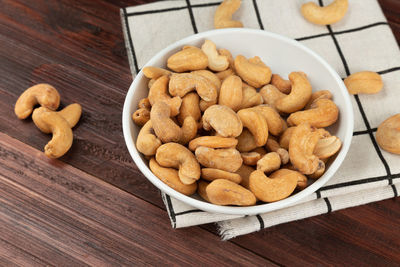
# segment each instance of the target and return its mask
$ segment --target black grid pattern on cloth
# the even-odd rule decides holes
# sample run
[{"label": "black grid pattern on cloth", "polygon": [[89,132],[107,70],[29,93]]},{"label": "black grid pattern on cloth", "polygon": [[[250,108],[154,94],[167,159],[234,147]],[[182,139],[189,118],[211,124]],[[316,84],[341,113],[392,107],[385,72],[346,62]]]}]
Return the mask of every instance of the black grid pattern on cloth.
[{"label": "black grid pattern on cloth", "polygon": [[[400,173],[396,174],[392,174],[389,165],[383,156],[380,148],[377,143],[373,133],[377,131],[377,128],[371,128],[370,124],[358,95],[354,95],[355,100],[367,130],[353,132],[353,136],[362,135],[369,135],[371,141],[377,154],[381,161],[386,171],[386,175],[376,177],[372,177],[341,183],[325,186],[316,191],[317,198],[321,198],[321,191],[324,191],[337,188],[368,183],[380,181],[384,180],[388,180],[388,185],[391,185],[395,197],[399,195],[393,183],[393,178],[400,178]],[[136,16],[174,11],[188,9],[190,19],[194,33],[198,33],[196,22],[193,13],[194,8],[210,7],[219,5],[222,2],[217,2],[198,4],[191,4],[190,0],[186,0],[186,6],[150,10],[127,13],[126,8],[123,8],[123,20],[127,33],[128,42],[136,73],[139,73],[141,69],[139,68],[132,37],[130,33],[130,27],[128,21],[128,17]],[[296,41],[301,41],[329,36],[331,36],[344,67],[347,76],[351,75],[348,65],[336,36],[364,30],[369,28],[382,26],[389,27],[389,25],[386,21],[382,21],[354,28],[340,31],[333,31],[330,25],[326,26],[329,33],[325,33],[295,38]],[[170,197],[165,194],[168,212],[173,223],[173,228],[176,228],[176,217],[181,215],[199,212],[203,212],[202,210],[196,209],[187,210],[182,212],[175,213]],[[264,27],[257,4],[257,0],[252,0],[260,30],[264,30]],[[400,66],[379,71],[375,71],[380,75],[400,71]],[[331,212],[332,208],[330,203],[328,197],[323,197],[327,207],[327,213]],[[260,214],[256,216],[260,223],[260,229],[264,228],[264,222]],[[324,5],[323,0],[319,0],[320,7]]]}]

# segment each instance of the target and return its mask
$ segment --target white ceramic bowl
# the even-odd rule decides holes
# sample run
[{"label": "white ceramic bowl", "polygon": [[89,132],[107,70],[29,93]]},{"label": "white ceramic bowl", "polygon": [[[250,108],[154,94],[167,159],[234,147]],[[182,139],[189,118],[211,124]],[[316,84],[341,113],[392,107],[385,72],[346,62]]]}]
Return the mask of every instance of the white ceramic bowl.
[{"label": "white ceramic bowl", "polygon": [[351,142],[353,129],[353,110],[348,93],[340,77],[320,56],[297,41],[272,33],[265,31],[249,29],[224,29],[205,32],[187,37],[167,47],[155,55],[145,66],[152,66],[165,67],[168,57],[180,50],[185,45],[201,46],[205,39],[210,39],[220,48],[225,48],[231,51],[233,56],[241,54],[247,57],[259,56],[271,69],[273,73],[277,73],[285,77],[292,71],[302,71],[306,73],[313,87],[313,91],[328,89],[332,92],[334,101],[340,109],[339,120],[332,126],[328,128],[331,134],[338,136],[344,144],[337,156],[330,164],[323,176],[303,190],[283,200],[277,202],[246,207],[220,206],[204,202],[197,196],[185,196],[166,185],[153,174],[148,167],[148,161],[137,150],[135,146],[136,139],[140,128],[132,122],[131,115],[137,108],[138,101],[147,96],[148,92],[147,84],[148,80],[141,72],[137,75],[129,89],[124,103],[122,120],[124,137],[128,149],[135,163],[148,180],[165,193],[187,204],[202,210],[217,213],[247,215],[258,214],[282,208],[293,204],[316,191],[330,179],[342,163],[348,151]]}]

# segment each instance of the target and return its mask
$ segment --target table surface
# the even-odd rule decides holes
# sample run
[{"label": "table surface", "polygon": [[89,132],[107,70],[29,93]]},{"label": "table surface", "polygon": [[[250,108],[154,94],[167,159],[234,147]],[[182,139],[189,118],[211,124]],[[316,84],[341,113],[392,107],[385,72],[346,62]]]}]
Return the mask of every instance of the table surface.
[{"label": "table surface", "polygon": [[[172,230],[158,190],[146,180],[132,161],[125,146],[121,126],[121,115],[124,98],[132,80],[129,68],[119,17],[119,8],[149,2],[134,0],[60,0],[56,1],[2,0],[0,12],[0,200],[0,265],[105,265],[184,264],[209,265],[213,264],[272,265],[303,265],[307,264],[330,265],[400,265],[400,199],[391,199],[277,226],[225,242],[221,242],[214,225]],[[13,111],[14,102],[27,87],[40,82],[50,83],[60,90],[62,97],[62,105],[77,102],[83,106],[82,118],[74,130],[74,143],[70,151],[59,160],[49,160],[41,151],[50,138],[35,127],[31,119],[18,120]],[[400,43],[400,0],[379,0],[396,38]]]}]

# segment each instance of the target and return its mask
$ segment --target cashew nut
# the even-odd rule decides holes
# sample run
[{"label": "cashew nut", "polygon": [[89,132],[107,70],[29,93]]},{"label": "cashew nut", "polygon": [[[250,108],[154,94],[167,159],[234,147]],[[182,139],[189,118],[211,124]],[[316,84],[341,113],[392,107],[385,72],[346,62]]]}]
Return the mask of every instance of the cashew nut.
[{"label": "cashew nut", "polygon": [[157,79],[162,76],[168,76],[172,74],[171,72],[165,69],[161,69],[163,68],[148,66],[150,67],[145,67],[142,69],[143,75],[150,79]]},{"label": "cashew nut", "polygon": [[260,90],[260,95],[262,96],[263,100],[264,103],[269,105],[274,108],[275,108],[275,103],[280,99],[287,96],[287,95],[278,90],[276,87],[270,84],[266,85]]},{"label": "cashew nut", "polygon": [[348,7],[348,0],[334,0],[329,6],[322,7],[313,2],[309,2],[302,5],[301,12],[304,18],[310,22],[315,24],[322,25],[326,25],[335,23],[339,21],[343,18],[347,11]]},{"label": "cashew nut", "polygon": [[148,98],[151,105],[153,105],[158,101],[162,101],[166,103],[170,108],[171,112],[171,116],[176,116],[179,112],[180,107],[183,100],[179,97],[175,97],[171,98],[168,93],[168,83],[170,79],[168,76],[162,76],[156,80],[150,89],[149,92]]},{"label": "cashew nut", "polygon": [[234,60],[232,55],[228,49],[218,49],[218,53],[221,55],[226,56],[226,57],[228,60],[229,64],[229,68],[233,70],[234,72]]},{"label": "cashew nut", "polygon": [[185,195],[189,196],[195,193],[197,189],[197,183],[187,184],[182,183],[179,177],[178,172],[178,171],[172,168],[167,168],[160,166],[154,158],[150,158],[149,165],[150,169],[154,174],[156,176],[163,182],[170,187],[179,192]]},{"label": "cashew nut", "polygon": [[217,136],[201,136],[190,141],[188,146],[190,150],[195,151],[197,147],[202,146],[208,147],[211,148],[233,148],[237,145],[238,141],[234,138],[229,138]]},{"label": "cashew nut", "polygon": [[208,79],[202,76],[194,74],[188,73],[184,73],[180,74],[173,74],[170,79],[169,86],[169,91],[171,95],[183,97],[183,96],[192,91],[195,90],[202,99],[206,101],[212,101],[217,99],[217,89],[215,85]]},{"label": "cashew nut", "polygon": [[247,152],[241,153],[241,158],[242,156],[243,162],[244,164],[253,166],[257,165],[257,163],[261,158],[261,154],[253,151],[251,152]]},{"label": "cashew nut", "polygon": [[390,117],[380,124],[377,131],[376,135],[376,139],[379,146],[383,149],[391,153],[398,154],[400,154],[400,114],[397,114]]},{"label": "cashew nut", "polygon": [[197,71],[193,71],[190,73],[197,75],[202,76],[205,78],[206,78],[212,82],[215,86],[217,90],[218,95],[221,85],[221,81],[218,76],[214,73],[210,71],[206,70],[195,70]]},{"label": "cashew nut", "polygon": [[289,149],[289,145],[290,139],[294,130],[297,127],[289,127],[284,131],[280,137],[279,144],[281,147],[287,150]]},{"label": "cashew nut", "polygon": [[208,202],[210,202],[210,200],[208,198],[206,191],[206,189],[209,184],[209,183],[203,180],[199,180],[198,183],[197,193],[205,200]]},{"label": "cashew nut", "polygon": [[201,147],[196,148],[195,153],[197,159],[200,164],[204,166],[209,168],[213,168],[223,170],[230,172],[234,172],[238,170],[242,164],[242,159],[240,154],[237,150],[233,148],[221,149],[216,149],[205,147],[199,146]]},{"label": "cashew nut", "polygon": [[241,176],[241,181],[240,185],[241,185],[247,189],[250,190],[249,185],[249,178],[252,172],[256,170],[252,167],[244,164],[235,172]]},{"label": "cashew nut", "polygon": [[291,113],[300,110],[305,107],[311,96],[312,92],[312,88],[305,74],[301,72],[293,72],[289,74],[289,79],[292,85],[291,93],[275,101],[275,106],[279,111],[287,113]]},{"label": "cashew nut", "polygon": [[271,179],[275,179],[280,177],[289,176],[297,176],[297,189],[302,190],[307,187],[307,177],[297,171],[286,169],[281,169],[274,172],[269,176]]},{"label": "cashew nut", "polygon": [[351,75],[344,79],[344,82],[350,94],[357,94],[361,93],[368,94],[373,94],[377,93],[381,91],[383,87],[383,82],[381,76],[377,73],[369,71],[361,71],[363,72],[359,72],[351,74]]},{"label": "cashew nut", "polygon": [[160,139],[157,138],[154,134],[154,132],[151,120],[150,120],[140,129],[136,142],[136,146],[137,150],[147,156],[151,156],[156,154],[156,150],[160,147],[162,143]]},{"label": "cashew nut", "polygon": [[153,78],[154,79],[150,79],[148,83],[148,88],[150,89],[157,79]]},{"label": "cashew nut", "polygon": [[164,167],[170,167],[174,168],[179,169],[178,173],[180,181],[184,184],[192,184],[196,182],[200,177],[200,166],[192,152],[185,147],[179,144],[175,143],[167,143],[160,146],[157,150],[156,155],[156,159],[157,163]]},{"label": "cashew nut", "polygon": [[196,122],[197,120],[198,122],[201,117],[201,111],[199,105],[199,97],[197,93],[194,92],[187,94],[182,98],[182,103],[180,109],[180,111],[177,117],[178,121],[182,125],[185,119],[190,116],[194,118]]},{"label": "cashew nut", "polygon": [[230,76],[224,80],[221,86],[218,103],[220,105],[224,105],[230,107],[232,110],[237,111],[241,106],[243,97],[242,86],[242,81],[239,76],[233,75],[231,76]]},{"label": "cashew nut", "polygon": [[240,21],[236,21],[232,20],[232,16],[239,8],[241,4],[241,0],[224,0],[218,7],[215,13],[214,18],[214,26],[216,29],[225,28],[234,28],[243,27],[243,25]]},{"label": "cashew nut", "polygon": [[263,103],[263,99],[260,93],[257,92],[255,88],[248,85],[244,83],[242,83],[242,102],[240,108],[241,109],[248,108],[260,105]]},{"label": "cashew nut", "polygon": [[205,168],[201,169],[201,178],[205,179],[203,180],[212,181],[218,179],[225,179],[233,182],[237,184],[238,184],[241,182],[241,178],[239,174],[235,173],[233,173],[222,170],[211,168]]},{"label": "cashew nut", "polygon": [[208,58],[208,68],[214,71],[223,71],[227,69],[229,65],[229,62],[227,57],[219,54],[216,48],[216,46],[213,42],[209,40],[205,40],[205,41],[201,48]]},{"label": "cashew nut", "polygon": [[252,108],[248,108],[250,109],[244,109],[240,110],[237,114],[242,122],[243,126],[247,128],[252,134],[254,136],[255,142],[257,146],[264,146],[268,138],[268,125],[264,117],[258,112]]},{"label": "cashew nut", "polygon": [[320,128],[323,127],[327,127],[331,125],[337,121],[339,114],[339,110],[335,103],[331,100],[327,99],[317,99],[311,106],[311,108],[307,110],[294,112],[288,117],[287,122],[290,126],[297,125],[304,123],[308,123],[312,126]]},{"label": "cashew nut", "polygon": [[56,110],[60,103],[60,96],[57,90],[52,86],[48,84],[37,84],[27,89],[21,94],[16,103],[14,109],[15,113],[19,119],[24,119],[28,117],[32,113],[34,106],[38,104],[51,110]]},{"label": "cashew nut", "polygon": [[286,124],[277,111],[273,108],[269,106],[264,104],[265,105],[261,105],[251,108],[258,112],[263,116],[267,123],[268,127],[268,131],[273,135],[277,136],[282,132],[284,131],[285,124]]},{"label": "cashew nut", "polygon": [[235,75],[236,73],[233,69],[229,68],[229,69],[219,72],[215,73],[216,76],[222,81],[226,79],[228,77],[232,75]]},{"label": "cashew nut", "polygon": [[237,137],[238,143],[236,148],[241,152],[248,152],[256,148],[257,148],[257,143],[256,145],[255,139],[251,132],[248,129],[244,128],[241,134]]},{"label": "cashew nut", "polygon": [[33,113],[32,115],[32,119],[35,124],[42,132],[47,133],[51,133],[52,131],[48,124],[39,118],[44,112],[54,112],[58,114],[65,119],[70,127],[71,128],[73,128],[78,122],[80,118],[82,111],[81,105],[77,103],[75,103],[67,106],[63,109],[57,112],[56,112],[44,107],[36,108]]},{"label": "cashew nut", "polygon": [[202,118],[203,124],[203,128],[207,131],[214,129],[220,136],[225,137],[236,137],[240,135],[242,131],[243,127],[241,120],[237,114],[233,110],[228,107],[219,105],[214,105],[205,110]]},{"label": "cashew nut", "polygon": [[315,101],[321,99],[332,99],[332,93],[328,90],[323,90],[312,93],[310,99],[306,105],[304,109],[309,109],[314,102]]},{"label": "cashew nut", "polygon": [[275,152],[270,152],[263,156],[257,163],[257,170],[260,170],[267,173],[274,171],[280,168],[281,164],[281,160],[279,154]]},{"label": "cashew nut", "polygon": [[248,206],[256,204],[256,198],[252,192],[237,184],[228,180],[222,179],[217,179],[210,183],[206,188],[206,192],[209,199],[211,203],[219,205],[227,205]]},{"label": "cashew nut", "polygon": [[267,151],[262,147],[258,147],[254,149],[250,152],[256,152],[260,154],[261,156],[261,157],[265,155],[266,153],[267,155]]},{"label": "cashew nut", "polygon": [[196,47],[190,46],[174,54],[168,58],[167,63],[168,68],[176,72],[183,72],[188,71],[199,70],[207,68],[208,64],[208,59],[202,50]]},{"label": "cashew nut", "polygon": [[284,199],[291,195],[295,189],[297,185],[298,179],[297,175],[293,174],[289,174],[280,176],[273,179],[268,178],[262,170],[257,170],[250,174],[249,185],[250,189],[254,194],[257,198],[265,202],[273,202]]},{"label": "cashew nut", "polygon": [[283,79],[280,75],[276,74],[272,74],[271,80],[271,84],[277,88],[280,91],[285,94],[289,94],[291,91],[291,82],[288,80]]},{"label": "cashew nut", "polygon": [[338,137],[334,136],[330,136],[328,137],[319,139],[314,149],[314,155],[315,155],[320,159],[326,159],[332,156],[338,152],[340,150],[342,143]]},{"label": "cashew nut", "polygon": [[288,163],[289,159],[289,154],[287,150],[283,148],[281,148],[278,142],[270,137],[269,137],[267,141],[266,146],[267,147],[269,151],[278,153],[279,157],[280,156],[282,164],[284,164]]},{"label": "cashew nut", "polygon": [[235,69],[237,73],[242,79],[250,85],[256,88],[260,88],[264,85],[269,83],[271,79],[271,71],[269,67],[268,67],[257,57],[247,60],[243,55],[238,55],[235,59],[234,63],[235,65]]}]

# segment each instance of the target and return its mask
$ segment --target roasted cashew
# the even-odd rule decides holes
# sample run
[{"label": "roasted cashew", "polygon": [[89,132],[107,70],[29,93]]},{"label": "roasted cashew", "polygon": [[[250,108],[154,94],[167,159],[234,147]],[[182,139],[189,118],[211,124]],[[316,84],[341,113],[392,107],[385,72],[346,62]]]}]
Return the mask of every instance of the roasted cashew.
[{"label": "roasted cashew", "polygon": [[175,143],[167,143],[160,146],[157,150],[156,155],[156,159],[157,163],[164,167],[170,167],[174,168],[179,169],[178,173],[180,181],[184,184],[192,184],[196,182],[200,177],[200,166],[192,152],[185,147],[179,144]]},{"label": "roasted cashew", "polygon": [[139,109],[135,111],[132,115],[132,119],[136,125],[142,126],[150,120],[150,110],[148,109],[143,108],[139,108]]},{"label": "roasted cashew", "polygon": [[159,101],[154,104],[151,110],[150,115],[154,131],[157,136],[163,143],[172,142],[176,142],[180,143],[185,144],[191,140],[196,136],[197,130],[197,124],[194,118],[190,116],[185,118],[181,129],[170,117],[170,107],[164,101]]},{"label": "roasted cashew", "polygon": [[289,149],[289,145],[290,139],[294,130],[297,127],[288,127],[281,135],[279,141],[279,145],[283,148],[287,150]]},{"label": "roasted cashew", "polygon": [[260,95],[262,96],[263,100],[264,103],[269,105],[274,108],[275,108],[275,103],[280,99],[287,96],[287,95],[283,93],[278,89],[274,86],[270,84],[266,84],[260,91]]},{"label": "roasted cashew", "polygon": [[255,142],[257,146],[264,146],[268,138],[268,126],[267,122],[263,116],[258,111],[253,108],[248,108],[250,109],[244,109],[240,110],[237,114],[242,122],[243,126],[247,128],[252,134],[254,136]]},{"label": "roasted cashew", "polygon": [[171,95],[183,97],[183,96],[192,91],[195,90],[202,99],[206,101],[212,101],[217,99],[217,89],[215,85],[208,79],[202,76],[194,74],[188,73],[183,73],[179,74],[175,74],[171,75],[169,86],[169,91]]},{"label": "roasted cashew", "polygon": [[257,148],[257,143],[256,145],[255,139],[251,132],[248,129],[244,128],[241,134],[237,137],[238,143],[236,148],[241,152],[248,152],[256,148]]},{"label": "roasted cashew", "polygon": [[190,46],[174,54],[168,58],[167,63],[168,68],[176,72],[183,72],[188,71],[199,70],[207,68],[208,64],[208,59],[202,50],[196,47]]},{"label": "roasted cashew", "polygon": [[249,185],[249,178],[252,172],[256,170],[252,167],[244,164],[235,172],[240,175],[241,179],[241,181],[240,185],[241,185],[247,189],[250,190]]},{"label": "roasted cashew", "polygon": [[234,60],[232,55],[228,49],[218,49],[218,52],[219,54],[227,57],[229,64],[229,68],[233,70],[234,72]]},{"label": "roasted cashew", "polygon": [[199,146],[201,147],[196,148],[195,153],[197,159],[200,164],[204,166],[209,168],[213,168],[223,170],[230,172],[234,172],[238,170],[242,164],[242,159],[240,155],[239,151],[233,148],[221,149],[216,149],[205,147]]},{"label": "roasted cashew", "polygon": [[149,92],[148,98],[151,105],[153,105],[158,101],[162,101],[166,103],[167,103],[170,108],[172,117],[176,116],[179,112],[180,107],[183,100],[179,97],[175,97],[171,98],[171,97],[168,93],[168,85],[170,78],[167,76],[162,76],[156,80],[150,89]]},{"label": "roasted cashew", "polygon": [[137,150],[147,156],[150,156],[155,155],[157,150],[162,144],[161,140],[157,138],[154,132],[151,120],[150,120],[140,129],[136,142],[136,146]]},{"label": "roasted cashew", "polygon": [[301,10],[302,16],[307,20],[312,23],[320,25],[326,25],[335,23],[339,21],[343,18],[347,11],[348,7],[348,0],[335,0],[327,6],[322,7],[313,2],[309,2],[302,5]]},{"label": "roasted cashew", "polygon": [[289,74],[289,79],[292,85],[291,93],[275,101],[275,106],[279,111],[287,113],[291,113],[300,110],[305,107],[311,96],[312,92],[312,88],[305,74],[301,72],[293,72]]},{"label": "roasted cashew", "polygon": [[338,137],[334,136],[330,136],[328,137],[319,139],[314,149],[314,155],[315,155],[320,159],[326,159],[332,156],[338,152],[340,150],[342,143]]},{"label": "roasted cashew", "polygon": [[195,70],[197,71],[193,71],[190,73],[197,75],[202,76],[205,78],[206,78],[212,82],[215,86],[217,90],[218,95],[220,90],[221,85],[221,81],[218,76],[214,73],[210,71],[206,70]]},{"label": "roasted cashew", "polygon": [[281,159],[278,153],[274,152],[270,152],[263,156],[257,163],[257,170],[260,170],[267,173],[274,171],[280,168],[281,164]]},{"label": "roasted cashew", "polygon": [[271,72],[270,68],[263,63],[258,57],[251,59],[246,59],[243,55],[238,55],[235,59],[234,63],[235,65],[235,69],[238,75],[246,82],[251,86],[258,88],[262,87],[264,85],[269,83],[271,79]]},{"label": "roasted cashew", "polygon": [[291,126],[298,125],[302,123],[309,123],[310,125],[318,128],[327,127],[331,125],[337,121],[339,114],[339,110],[335,103],[331,100],[327,99],[317,99],[311,106],[309,110],[299,111],[295,112],[290,115],[287,120],[288,125]]},{"label": "roasted cashew", "polygon": [[376,139],[379,146],[383,149],[391,153],[400,154],[400,113],[390,117],[380,124],[377,131],[376,135]]},{"label": "roasted cashew", "polygon": [[190,92],[192,93],[187,94],[182,98],[182,102],[179,113],[177,117],[178,121],[182,125],[185,119],[190,116],[193,117],[195,121],[199,121],[201,117],[201,111],[199,105],[199,97],[197,93],[193,92]]},{"label": "roasted cashew", "polygon": [[148,66],[150,67],[145,67],[142,69],[143,75],[150,79],[157,79],[162,76],[168,76],[172,74],[172,72],[168,71],[168,70],[157,67]]},{"label": "roasted cashew", "polygon": [[40,107],[35,109],[32,115],[32,119],[35,124],[42,132],[47,133],[51,133],[52,131],[48,124],[39,118],[44,112],[54,112],[58,114],[65,119],[70,127],[71,128],[73,128],[78,122],[80,118],[82,111],[81,105],[77,103],[75,103],[67,106],[63,109],[57,112],[56,112],[44,107]]},{"label": "roasted cashew", "polygon": [[216,76],[222,81],[226,79],[228,77],[232,75],[236,75],[236,72],[232,69],[231,68],[227,69],[227,70],[215,73]]},{"label": "roasted cashew", "polygon": [[206,189],[209,184],[209,183],[203,180],[199,180],[198,183],[198,187],[197,192],[202,198],[208,202],[210,202],[210,200],[208,198],[206,191]]},{"label": "roasted cashew", "polygon": [[297,185],[298,179],[297,175],[290,174],[271,179],[266,176],[263,171],[257,170],[250,174],[249,185],[250,189],[254,194],[257,198],[265,202],[273,202],[284,199],[291,195],[295,189]]},{"label": "roasted cashew", "polygon": [[255,88],[248,85],[244,83],[242,83],[242,102],[240,108],[241,109],[249,108],[252,107],[260,105],[263,103],[263,99],[260,93],[257,92]]},{"label": "roasted cashew", "polygon": [[227,106],[230,108],[234,111],[236,111],[240,109],[242,102],[243,96],[242,85],[242,81],[239,76],[233,75],[225,79],[222,84],[221,87],[219,95],[218,104]]},{"label": "roasted cashew", "polygon": [[241,182],[241,178],[239,174],[235,173],[229,172],[222,170],[211,168],[205,168],[201,169],[201,178],[205,179],[203,180],[212,181],[218,179],[225,179],[233,182],[237,184],[238,184]]},{"label": "roasted cashew", "polygon": [[322,99],[332,99],[332,93],[328,90],[322,90],[315,92],[311,95],[310,99],[306,105],[304,109],[306,110],[310,108],[313,103],[317,100]]},{"label": "roasted cashew", "polygon": [[188,146],[190,150],[195,151],[197,147],[202,146],[208,147],[211,148],[235,148],[238,142],[235,138],[229,138],[217,136],[201,136],[190,141]]},{"label": "roasted cashew", "polygon": [[256,198],[252,192],[237,184],[228,180],[222,179],[217,179],[210,183],[206,188],[206,192],[207,196],[211,203],[219,205],[229,205],[246,206],[250,206],[256,204]]},{"label": "roasted cashew", "polygon": [[276,74],[272,74],[271,81],[271,85],[273,85],[280,91],[285,94],[289,94],[291,91],[291,82],[288,80],[283,79],[280,75]]},{"label": "roasted cashew", "polygon": [[297,171],[286,169],[280,169],[274,172],[269,176],[271,179],[282,178],[286,176],[297,176],[297,184],[296,188],[300,190],[302,190],[307,187],[307,182],[308,180],[306,176]]},{"label": "roasted cashew", "polygon": [[182,183],[179,177],[178,172],[178,171],[172,168],[167,168],[163,167],[157,163],[157,161],[153,158],[151,158],[149,162],[149,167],[153,174],[159,178],[160,180],[173,189],[185,195],[189,196],[195,193],[197,189],[197,183],[187,184]]},{"label": "roasted cashew", "polygon": [[154,79],[150,79],[148,82],[148,87],[150,90],[153,84],[154,84],[157,79],[153,78]]},{"label": "roasted cashew", "polygon": [[270,137],[269,137],[266,144],[267,149],[271,152],[275,152],[280,156],[282,164],[284,164],[288,163],[289,159],[289,154],[287,150],[281,147],[280,146],[278,142]]},{"label": "roasted cashew", "polygon": [[216,46],[213,42],[209,40],[205,40],[205,41],[201,48],[203,52],[207,55],[208,59],[208,68],[214,71],[223,71],[227,69],[229,65],[229,62],[227,57],[219,54],[216,48]]},{"label": "roasted cashew", "polygon": [[52,86],[48,84],[37,84],[27,89],[21,94],[16,103],[14,109],[15,113],[19,119],[24,119],[28,117],[32,113],[34,106],[38,104],[51,110],[56,110],[60,103],[60,96],[57,90]]},{"label": "roasted cashew", "polygon": [[350,94],[357,94],[361,93],[368,94],[373,94],[377,93],[381,91],[383,87],[383,82],[381,76],[377,73],[369,71],[361,71],[363,72],[359,72],[351,74],[351,75],[344,79],[344,82]]},{"label": "roasted cashew", "polygon": [[277,136],[282,132],[284,131],[285,125],[286,124],[277,111],[273,108],[269,106],[264,104],[265,105],[261,105],[251,108],[253,109],[260,113],[265,119],[268,125],[268,131],[273,135]]},{"label": "roasted cashew", "polygon": [[203,124],[203,128],[207,131],[214,129],[220,136],[225,137],[236,137],[240,135],[242,131],[243,127],[242,123],[239,117],[233,110],[228,107],[219,105],[214,105],[205,110],[202,118]]},{"label": "roasted cashew", "polygon": [[241,0],[224,0],[218,7],[215,13],[214,18],[214,26],[216,29],[227,28],[234,28],[243,27],[243,25],[240,21],[236,21],[232,20],[232,16],[239,8],[241,4]]},{"label": "roasted cashew", "polygon": [[252,151],[251,152],[247,152],[241,153],[241,158],[242,156],[243,162],[244,164],[253,166],[257,165],[257,163],[261,158],[262,157],[260,153]]}]

